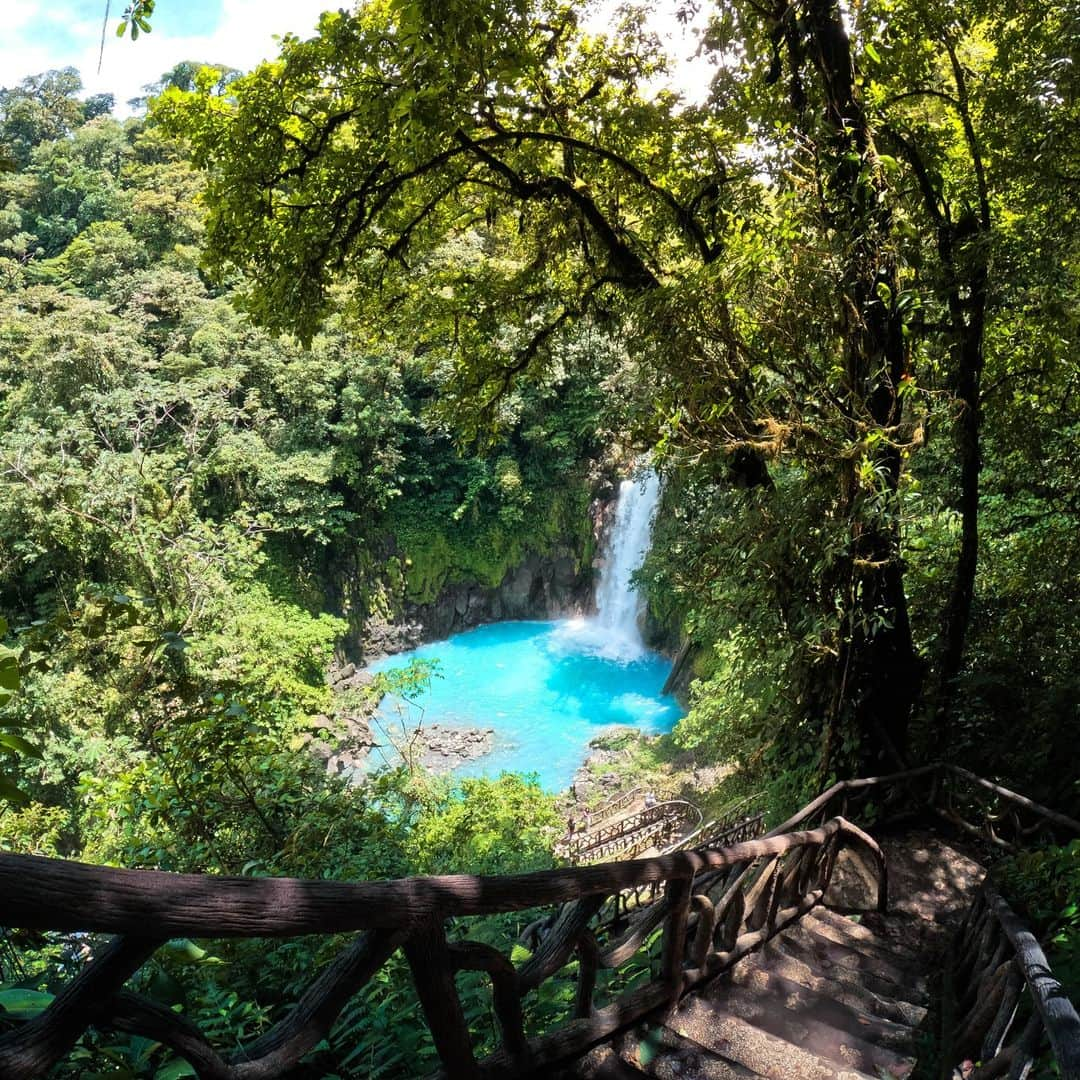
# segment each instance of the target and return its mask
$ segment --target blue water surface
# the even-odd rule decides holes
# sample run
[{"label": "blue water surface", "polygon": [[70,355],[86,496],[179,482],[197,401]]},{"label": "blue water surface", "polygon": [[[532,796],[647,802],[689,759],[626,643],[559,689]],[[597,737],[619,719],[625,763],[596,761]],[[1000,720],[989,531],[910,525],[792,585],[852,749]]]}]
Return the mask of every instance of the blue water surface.
[{"label": "blue water surface", "polygon": [[669,731],[683,713],[673,696],[660,694],[672,662],[664,656],[646,651],[633,660],[618,660],[596,649],[595,633],[584,632],[582,621],[522,621],[491,624],[375,662],[369,670],[379,673],[406,667],[414,658],[437,662],[439,668],[428,689],[408,703],[388,696],[380,707],[380,722],[400,737],[403,722],[495,729],[495,744],[492,753],[457,769],[455,776],[497,775],[504,770],[537,774],[542,787],[553,792],[566,789],[588,752],[588,742],[613,725],[629,725],[651,735]]}]

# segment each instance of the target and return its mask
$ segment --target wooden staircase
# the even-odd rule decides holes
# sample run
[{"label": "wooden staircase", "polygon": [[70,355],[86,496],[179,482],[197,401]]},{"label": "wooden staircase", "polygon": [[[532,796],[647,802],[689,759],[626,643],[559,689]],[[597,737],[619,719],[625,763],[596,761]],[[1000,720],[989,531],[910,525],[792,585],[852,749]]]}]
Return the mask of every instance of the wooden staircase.
[{"label": "wooden staircase", "polygon": [[917,949],[897,947],[896,942],[829,910],[820,907],[740,963],[730,973],[688,999],[664,1022],[643,1026],[583,1059],[577,1075],[598,1080],[651,1077],[661,1080],[729,1080],[764,1077],[773,1080],[857,1080],[908,1077],[914,1067],[921,1025],[930,1002],[924,960]]},{"label": "wooden staircase", "polygon": [[[850,917],[822,903],[682,1003],[669,1015],[636,1027],[586,1055],[567,1076],[589,1080],[749,1080],[756,1077],[772,1080],[902,1080],[913,1073],[920,1044],[927,1042],[926,1022],[931,1000],[931,973],[938,969],[944,947],[963,911],[969,907],[982,877],[982,868],[953,847],[925,834],[899,834],[884,843],[898,889],[888,915],[872,912]],[[827,902],[849,903],[859,890],[860,868],[840,866]]]}]

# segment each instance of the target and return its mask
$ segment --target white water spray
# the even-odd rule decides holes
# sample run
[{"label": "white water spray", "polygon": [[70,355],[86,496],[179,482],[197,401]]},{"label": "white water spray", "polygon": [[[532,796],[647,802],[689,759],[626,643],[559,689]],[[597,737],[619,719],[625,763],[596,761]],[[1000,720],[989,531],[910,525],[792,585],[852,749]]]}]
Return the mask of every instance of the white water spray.
[{"label": "white water spray", "polygon": [[639,482],[624,479],[620,486],[614,522],[608,544],[608,557],[597,587],[597,622],[611,637],[613,644],[637,655],[644,648],[638,625],[644,602],[631,583],[632,576],[642,565],[650,546],[651,531],[659,496],[659,478],[650,470]]},{"label": "white water spray", "polygon": [[656,474],[650,470],[639,480],[623,480],[620,485],[614,520],[608,539],[605,561],[597,587],[597,614],[594,618],[573,620],[567,624],[565,637],[577,646],[586,648],[608,658],[628,661],[639,658],[645,650],[638,623],[645,602],[632,585],[632,576],[641,566],[650,547],[652,525],[659,499],[660,483]]}]

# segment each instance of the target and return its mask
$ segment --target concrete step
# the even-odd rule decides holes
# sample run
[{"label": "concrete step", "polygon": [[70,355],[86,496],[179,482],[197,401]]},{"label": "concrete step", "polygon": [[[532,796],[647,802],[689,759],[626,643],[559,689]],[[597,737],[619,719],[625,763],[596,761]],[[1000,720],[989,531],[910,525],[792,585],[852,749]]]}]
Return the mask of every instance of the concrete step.
[{"label": "concrete step", "polygon": [[[913,1056],[919,1039],[916,1031],[906,1023],[888,1018],[873,1010],[881,1006],[871,994],[855,995],[836,984],[829,984],[828,989],[813,989],[756,962],[755,956],[738,965],[730,975],[731,986],[745,989],[746,994],[766,994],[783,1002],[784,1007],[811,1014],[824,1023],[891,1051],[902,1057]],[[710,997],[712,988],[706,988],[703,996]]]},{"label": "concrete step", "polygon": [[703,995],[703,1000],[720,1012],[739,1018],[761,1030],[795,1045],[836,1065],[851,1068],[870,1075],[885,1075],[899,1078],[908,1077],[914,1065],[914,1053],[900,1053],[876,1041],[871,1031],[872,1020],[862,1027],[853,1011],[837,1007],[825,997],[808,991],[786,994],[782,986],[766,981],[753,983],[719,980]]},{"label": "concrete step", "polygon": [[883,1018],[911,1027],[917,1027],[923,1022],[927,1011],[925,1005],[899,999],[894,996],[895,988],[891,984],[842,969],[833,969],[827,974],[816,969],[801,956],[785,949],[775,940],[763,949],[760,962],[767,965],[770,972],[823,994],[831,995],[836,999],[866,1014]]},{"label": "concrete step", "polygon": [[836,967],[843,967],[861,974],[865,973],[886,981],[901,989],[906,1000],[912,1000],[909,995],[913,992],[919,995],[916,1003],[925,1004],[928,999],[926,980],[911,969],[900,966],[892,955],[880,950],[874,952],[872,947],[864,942],[856,943],[850,939],[841,941],[842,932],[830,925],[810,919],[804,919],[785,930],[781,940],[802,946],[813,953],[820,969],[826,974]]},{"label": "concrete step", "polygon": [[693,997],[687,999],[666,1025],[682,1037],[691,1039],[713,1052],[737,1063],[769,1080],[865,1080],[874,1078],[854,1067],[828,1060],[802,1046],[763,1030],[743,1018],[724,1013],[699,998]]},{"label": "concrete step", "polygon": [[805,929],[818,936],[861,953],[883,969],[896,971],[908,979],[914,974],[922,976],[923,964],[917,957],[898,951],[885,941],[851,921],[842,918],[835,920],[819,917],[816,909],[801,921]]},{"label": "concrete step", "polygon": [[809,917],[831,925],[854,938],[876,945],[904,959],[905,963],[920,964],[924,953],[923,944],[908,920],[901,922],[876,912],[869,912],[858,916],[858,920],[819,905],[811,911]]},{"label": "concrete step", "polygon": [[655,1080],[760,1080],[760,1076],[744,1066],[712,1051],[691,1039],[685,1038],[667,1026],[659,1025],[635,1032],[634,1036],[624,1039],[622,1054],[623,1060]]},{"label": "concrete step", "polygon": [[929,995],[913,977],[904,981],[904,976],[894,972],[892,978],[882,975],[872,962],[860,961],[840,952],[840,948],[813,935],[796,929],[775,938],[765,947],[768,953],[781,952],[804,965],[816,974],[857,989],[863,987],[881,998],[905,1002],[925,1009],[929,1004]]}]

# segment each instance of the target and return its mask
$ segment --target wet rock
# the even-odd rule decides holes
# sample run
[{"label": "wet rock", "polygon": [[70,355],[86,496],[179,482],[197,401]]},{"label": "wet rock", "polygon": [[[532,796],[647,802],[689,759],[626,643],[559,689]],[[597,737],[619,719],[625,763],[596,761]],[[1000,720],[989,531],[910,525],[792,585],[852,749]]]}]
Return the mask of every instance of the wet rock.
[{"label": "wet rock", "polygon": [[346,683],[355,676],[357,669],[355,664],[351,662],[335,664],[328,673],[328,682],[333,687],[337,687]]},{"label": "wet rock", "polygon": [[417,730],[411,751],[415,761],[430,771],[437,773],[446,773],[466,763],[483,757],[490,753],[494,745],[494,728],[458,728],[435,724]]},{"label": "wet rock", "polygon": [[530,555],[518,566],[509,570],[500,584],[494,588],[474,583],[447,584],[436,601],[425,605],[406,604],[401,621],[395,625],[369,619],[360,645],[367,660],[404,651],[426,642],[441,639],[474,627],[505,619],[549,619],[587,614],[592,608],[594,572],[591,566],[579,566],[578,559],[569,545],[562,545],[546,556]]},{"label": "wet rock", "polygon": [[364,625],[360,643],[361,652],[367,662],[384,656],[393,655],[413,648],[430,638],[421,624],[414,619],[406,618],[400,621],[390,622],[380,617],[374,616],[368,619]]}]

